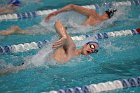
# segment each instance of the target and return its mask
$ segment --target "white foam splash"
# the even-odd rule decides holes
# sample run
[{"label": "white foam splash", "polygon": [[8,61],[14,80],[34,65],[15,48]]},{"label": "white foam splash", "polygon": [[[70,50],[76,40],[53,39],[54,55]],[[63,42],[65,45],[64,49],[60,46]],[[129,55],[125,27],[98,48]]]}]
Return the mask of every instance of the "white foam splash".
[{"label": "white foam splash", "polygon": [[52,45],[53,44],[49,44],[49,46],[48,44],[46,48],[46,46],[41,49],[38,53],[30,58],[31,59],[25,60],[30,62],[30,64],[33,64],[35,66],[43,66],[44,65],[47,60],[48,62],[47,58],[52,56],[49,55],[53,52],[53,51],[51,47]]},{"label": "white foam splash", "polygon": [[[112,18],[101,23],[95,26],[86,26],[80,25],[86,20],[86,16],[84,16],[78,13],[72,11],[63,13],[61,13],[58,15],[53,17],[48,21],[50,22],[45,22],[45,17],[42,21],[42,22],[39,23],[41,24],[31,27],[33,28],[29,28],[29,31],[34,33],[35,34],[42,34],[50,32],[55,32],[55,28],[54,25],[57,20],[60,20],[64,26],[68,28],[67,31],[69,33],[83,33],[92,32],[90,31],[98,32],[103,29],[108,27],[108,26],[112,25],[114,21],[118,20],[125,18],[125,16],[129,10],[126,11],[125,9],[126,7],[119,9],[118,10]],[[74,15],[71,15],[72,14]]]}]

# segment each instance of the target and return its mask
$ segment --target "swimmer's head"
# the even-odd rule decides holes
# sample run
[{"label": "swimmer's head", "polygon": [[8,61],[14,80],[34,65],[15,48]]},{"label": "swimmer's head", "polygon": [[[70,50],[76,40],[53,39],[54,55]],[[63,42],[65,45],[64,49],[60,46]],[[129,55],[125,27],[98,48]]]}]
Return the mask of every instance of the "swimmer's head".
[{"label": "swimmer's head", "polygon": [[82,54],[84,55],[88,55],[92,53],[97,53],[98,52],[99,44],[97,42],[91,41],[89,42],[87,42],[82,48]]},{"label": "swimmer's head", "polygon": [[11,1],[7,4],[10,4],[14,6],[18,6],[22,3],[18,0],[9,0]]},{"label": "swimmer's head", "polygon": [[111,18],[117,10],[118,9],[109,9],[104,12],[108,15],[108,18]]}]

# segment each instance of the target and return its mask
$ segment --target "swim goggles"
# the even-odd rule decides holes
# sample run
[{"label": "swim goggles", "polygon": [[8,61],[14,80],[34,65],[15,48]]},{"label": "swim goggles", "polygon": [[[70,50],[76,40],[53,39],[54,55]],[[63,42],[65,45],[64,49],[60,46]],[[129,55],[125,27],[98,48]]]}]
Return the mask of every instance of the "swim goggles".
[{"label": "swim goggles", "polygon": [[95,50],[91,53],[97,53],[98,52],[98,48],[97,50],[94,44],[94,43],[99,44],[96,42],[89,42],[85,44],[89,45],[89,47],[93,50]]}]

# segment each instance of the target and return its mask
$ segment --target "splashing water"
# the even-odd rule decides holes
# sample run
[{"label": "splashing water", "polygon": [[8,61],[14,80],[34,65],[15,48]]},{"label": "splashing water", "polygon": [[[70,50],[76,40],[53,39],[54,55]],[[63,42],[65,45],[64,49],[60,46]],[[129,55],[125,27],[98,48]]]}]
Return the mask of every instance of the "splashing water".
[{"label": "splashing water", "polygon": [[[35,66],[43,66],[44,64],[47,68],[48,65],[52,65],[55,63],[53,62],[52,61],[52,51],[53,53],[52,47],[51,49],[52,44],[48,44],[40,50],[37,54],[31,57],[32,58],[25,61],[29,61],[29,63],[34,65]],[[45,65],[45,64],[46,64],[47,65]]]},{"label": "splashing water", "polygon": [[46,44],[36,55],[32,56],[32,58],[30,62],[35,66],[45,66],[45,67],[57,65],[57,63],[53,58],[52,56],[53,52],[52,46],[53,42],[56,42],[54,41],[58,40],[58,36],[56,34],[55,37],[54,35],[50,41],[50,43]]},{"label": "splashing water", "polygon": [[48,68],[49,65],[56,65],[56,63],[52,59],[51,55],[53,51],[51,47],[52,45],[53,44],[48,44],[42,48],[36,55],[30,56],[24,58],[24,62],[20,65],[15,66],[12,64],[7,63],[3,60],[0,60],[0,65],[1,63],[0,68],[0,75],[16,72],[20,71],[21,70],[32,68],[40,66],[44,66]]},{"label": "splashing water", "polygon": [[[117,8],[117,11],[114,16],[110,19],[103,22],[95,26],[85,26],[81,25],[87,18],[87,17],[73,11],[71,11],[59,14],[59,15],[53,17],[49,20],[50,21],[46,23],[45,21],[45,17],[39,25],[36,25],[28,29],[30,33],[31,32],[33,34],[42,34],[50,32],[55,32],[55,28],[54,25],[57,20],[60,20],[65,27],[67,27],[67,32],[70,33],[84,33],[84,34],[88,32],[94,31],[94,33],[100,32],[100,30],[104,29],[110,26],[111,24],[112,26],[114,22],[119,20],[126,19],[125,15],[127,15],[129,11],[129,9],[126,10],[127,7],[121,7],[121,10],[119,7],[115,7],[116,10]],[[101,9],[105,7],[103,7],[102,6],[99,12],[99,14],[102,14],[104,9]],[[72,14],[74,15],[71,15]]]},{"label": "splashing water", "polygon": [[8,74],[9,73],[13,73],[14,71],[14,73],[27,68],[29,67],[25,64],[26,65],[15,66],[10,63],[8,65],[4,60],[0,60],[0,65],[1,63],[0,68],[0,75]]}]

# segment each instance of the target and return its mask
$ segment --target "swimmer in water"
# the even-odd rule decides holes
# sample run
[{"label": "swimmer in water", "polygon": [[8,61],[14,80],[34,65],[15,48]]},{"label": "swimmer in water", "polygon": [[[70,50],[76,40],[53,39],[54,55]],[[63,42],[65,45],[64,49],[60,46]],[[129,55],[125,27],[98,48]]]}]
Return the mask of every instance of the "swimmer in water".
[{"label": "swimmer in water", "polygon": [[115,9],[109,9],[105,11],[103,15],[99,15],[95,10],[91,9],[76,5],[72,4],[71,4],[69,5],[68,5],[64,7],[59,10],[53,12],[48,15],[45,20],[46,20],[46,23],[51,17],[55,16],[60,13],[65,12],[72,10],[77,12],[83,15],[87,16],[87,18],[83,23],[82,25],[88,26],[87,25],[93,26],[98,24],[106,20],[111,18],[117,10]]},{"label": "swimmer in water", "polygon": [[81,47],[83,48],[77,49],[75,44],[71,37],[67,34],[66,30],[62,23],[59,21],[58,20],[55,24],[56,32],[59,34],[60,38],[60,39],[53,44],[52,48],[54,49],[54,53],[52,55],[53,59],[55,59],[57,63],[58,63],[62,64],[67,62],[74,57],[78,56],[82,54],[83,55],[88,55],[92,53],[96,53],[98,52],[99,44],[96,42],[92,41],[88,42]]},{"label": "swimmer in water", "polygon": [[[62,63],[69,60],[75,56],[77,56],[81,54],[86,55],[87,55],[91,53],[95,52],[95,51],[99,46],[97,42],[91,42],[86,44],[80,49],[76,49],[76,47],[73,41],[69,35],[67,34],[66,29],[62,24],[60,21],[57,21],[55,24],[55,28],[57,33],[59,34],[60,38],[59,40],[54,43],[52,47],[54,50],[53,58],[57,60],[55,61],[61,62],[59,63],[63,62]],[[30,34],[30,32],[20,29],[18,26],[14,26],[10,28],[10,29],[2,31],[0,31],[0,35],[4,35],[19,34]]]},{"label": "swimmer in water", "polygon": [[7,36],[7,35],[16,34],[30,34],[30,32],[20,29],[18,26],[13,26],[9,28],[10,29],[0,31],[0,35]]},{"label": "swimmer in water", "polygon": [[1,8],[0,9],[0,14],[11,13],[13,13],[15,10],[16,12],[16,10],[19,6],[21,4],[19,0],[10,0],[10,2],[5,6]]},{"label": "swimmer in water", "polygon": [[[63,25],[60,21],[56,21],[55,23],[55,27],[56,31],[58,34],[60,38],[60,39],[55,42],[54,43],[52,46],[53,50],[54,50],[52,54],[51,53],[50,58],[54,59],[57,63],[62,64],[66,63],[67,62],[73,58],[80,55],[88,55],[93,53],[97,53],[98,51],[99,46],[98,42],[92,41],[88,42],[81,47],[83,48],[77,49],[75,44],[71,37],[69,35],[66,31],[65,27]],[[3,70],[0,70],[0,75],[2,75],[10,73],[15,72],[26,69],[30,68],[30,64],[26,63],[22,63],[21,65],[7,68]],[[18,29],[18,26],[17,28],[15,27],[14,26],[14,30],[15,28]]]}]

